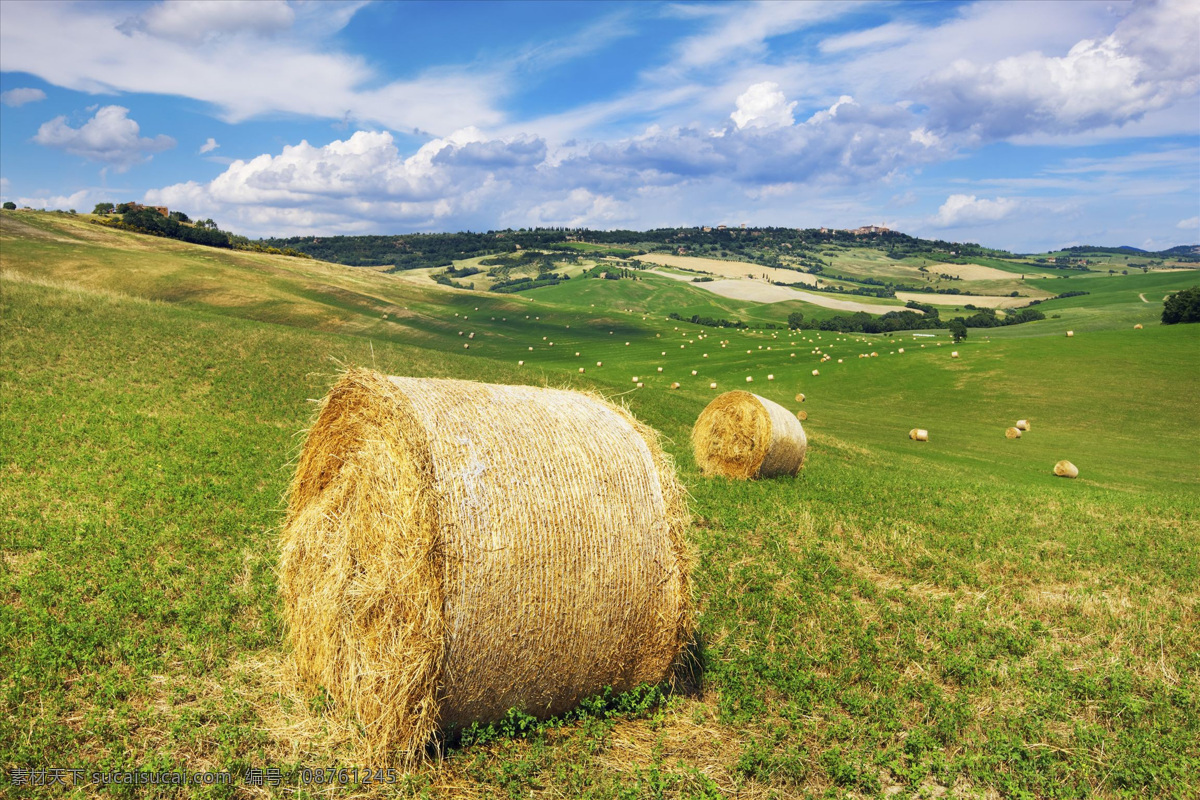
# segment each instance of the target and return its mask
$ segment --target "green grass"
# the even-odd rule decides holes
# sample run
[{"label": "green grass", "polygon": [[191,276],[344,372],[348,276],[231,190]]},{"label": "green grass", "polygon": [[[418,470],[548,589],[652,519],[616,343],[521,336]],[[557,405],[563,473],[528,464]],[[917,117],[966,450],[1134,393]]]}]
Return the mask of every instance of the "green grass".
[{"label": "green grass", "polygon": [[[732,317],[757,311],[674,282],[578,281],[515,298],[422,288],[379,273],[249,254],[222,254],[156,240],[95,239],[48,215],[24,214],[32,229],[13,227],[4,213],[0,463],[0,760],[6,770],[20,766],[179,770],[356,766],[351,755],[307,708],[321,703],[277,682],[285,651],[273,565],[284,490],[308,415],[341,364],[374,366],[389,373],[582,386],[621,395],[639,417],[663,432],[692,498],[699,618],[693,679],[664,697],[654,690],[590,702],[581,714],[546,725],[514,717],[377,794],[385,796],[750,797],[936,795],[1027,797],[1192,797],[1200,785],[1200,333],[1195,326],[1162,327],[1137,292],[1165,292],[1181,274],[1047,280],[1093,293],[1042,305],[1060,319],[979,332],[956,347],[941,339],[733,332],[665,320],[667,310]],[[754,389],[793,408],[796,390],[808,395],[810,458],[798,478],[747,483],[701,479],[688,450],[690,424],[719,387],[744,388],[751,373]],[[1079,480],[1053,479],[1048,471],[1062,457],[1081,467]],[[1002,430],[1020,416],[1034,423],[1022,440],[1006,441]],[[835,356],[814,379],[814,344]],[[190,794],[234,797],[230,787],[203,787]],[[908,442],[907,430],[928,427],[930,443]],[[457,331],[477,331],[468,351]]]}]

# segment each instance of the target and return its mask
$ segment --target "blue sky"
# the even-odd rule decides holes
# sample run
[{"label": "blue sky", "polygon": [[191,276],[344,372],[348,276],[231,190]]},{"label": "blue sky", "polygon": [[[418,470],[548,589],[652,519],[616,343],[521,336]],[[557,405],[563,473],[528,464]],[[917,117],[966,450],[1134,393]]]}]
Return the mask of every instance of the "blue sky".
[{"label": "blue sky", "polygon": [[1161,248],[1200,242],[1200,5],[1193,2],[766,2],[712,3],[274,1],[62,2],[0,2],[0,195],[23,206],[90,210],[97,201],[137,200],[168,205],[248,236],[389,233],[558,225],[602,228],[713,224],[852,227],[879,223],[916,235],[973,242],[1025,252],[1083,243]]}]

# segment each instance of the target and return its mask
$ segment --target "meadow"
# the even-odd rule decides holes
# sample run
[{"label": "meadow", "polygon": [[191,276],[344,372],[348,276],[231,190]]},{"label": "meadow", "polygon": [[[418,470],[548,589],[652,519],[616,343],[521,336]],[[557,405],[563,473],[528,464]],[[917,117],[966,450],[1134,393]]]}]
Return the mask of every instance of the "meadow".
[{"label": "meadow", "polygon": [[[1090,294],[1042,302],[1045,321],[970,332],[967,339],[786,330],[787,313],[831,314],[801,301],[765,305],[722,298],[669,278],[579,280],[509,296],[422,285],[371,270],[263,254],[220,251],[89,225],[84,217],[7,211],[0,215],[0,664],[0,758],[4,769],[78,767],[94,770],[230,770],[234,785],[184,787],[177,796],[586,797],[1197,797],[1200,779],[1200,325],[1159,326],[1163,294],[1199,283],[1191,271],[1031,279],[1048,296],[1068,288]],[[286,485],[314,405],[346,365],[399,374],[587,388],[617,399],[662,433],[691,497],[698,615],[696,638],[672,683],[593,701],[568,718],[540,723],[518,714],[467,737],[387,786],[302,786],[303,768],[357,767],[349,720],[291,674],[274,569]],[[699,476],[690,451],[689,429],[716,393],[737,387],[808,412],[809,459],[798,477],[743,483]],[[712,328],[666,318],[671,313],[745,319],[751,330]],[[80,785],[59,795],[144,796],[144,787]],[[282,785],[250,786],[240,779],[247,768],[280,768]],[[1053,478],[1050,467],[1064,457],[1080,467],[1078,480]],[[1033,427],[1021,440],[1005,440],[1004,429],[1022,417]],[[0,780],[0,793],[34,797],[36,791]],[[929,443],[908,441],[911,427],[928,428]]]}]

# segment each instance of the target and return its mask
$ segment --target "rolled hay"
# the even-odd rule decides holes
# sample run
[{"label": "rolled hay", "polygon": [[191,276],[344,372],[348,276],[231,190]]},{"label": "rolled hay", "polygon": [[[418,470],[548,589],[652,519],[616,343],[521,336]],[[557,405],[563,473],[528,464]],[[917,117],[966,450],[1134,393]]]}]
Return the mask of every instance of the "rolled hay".
[{"label": "rolled hay", "polygon": [[910,430],[909,435],[910,440],[920,441],[924,442],[928,441],[928,431],[924,429],[915,428]]},{"label": "rolled hay", "polygon": [[959,358],[959,354],[958,351],[952,351],[951,354],[951,358],[955,358],[955,359]]},{"label": "rolled hay", "polygon": [[1079,469],[1072,463],[1065,460],[1061,460],[1054,465],[1053,474],[1060,477],[1075,478],[1079,476]]},{"label": "rolled hay", "polygon": [[1022,431],[1016,427],[1008,427],[1005,431],[1005,435],[1007,439],[1019,439],[1022,435]]},{"label": "rolled hay", "polygon": [[1069,330],[1067,331],[1066,332],[1066,337],[1070,338],[1074,336],[1074,334],[1073,330]]},{"label": "rolled hay", "polygon": [[1030,431],[1030,425],[1028,420],[1022,419],[1016,422],[1015,426],[1018,430],[1023,431]]},{"label": "rolled hay", "polygon": [[679,389],[680,387],[680,383],[678,382],[673,382],[670,387],[672,390]]},{"label": "rolled hay", "polygon": [[807,421],[808,417],[807,411],[803,410],[798,410],[796,413],[796,418],[801,421]]},{"label": "rolled hay", "polygon": [[813,370],[812,371],[812,375],[815,376],[819,376],[819,370],[815,369]]},{"label": "rolled hay", "polygon": [[799,393],[795,395],[795,402],[804,402],[806,398],[803,393]]},{"label": "rolled hay", "polygon": [[740,479],[762,478],[796,474],[804,463],[807,441],[802,425],[788,410],[774,402],[745,391],[730,391],[718,396],[701,412],[693,428],[692,441],[696,460],[705,476],[721,476]]},{"label": "rolled hay", "polygon": [[1139,330],[1143,329],[1143,325],[1140,323],[1136,324],[1135,324],[1134,328],[1135,330]]},{"label": "rolled hay", "polygon": [[573,391],[448,380],[387,377],[371,370],[350,370],[325,397],[299,457],[282,534],[279,578],[286,624],[298,669],[309,686],[321,686],[358,722],[364,758],[419,759],[430,742],[477,722],[496,721],[512,707],[539,718],[560,714],[609,686],[616,692],[663,679],[689,635],[693,611],[684,540],[687,512],[674,469],[652,430],[602,398]]}]

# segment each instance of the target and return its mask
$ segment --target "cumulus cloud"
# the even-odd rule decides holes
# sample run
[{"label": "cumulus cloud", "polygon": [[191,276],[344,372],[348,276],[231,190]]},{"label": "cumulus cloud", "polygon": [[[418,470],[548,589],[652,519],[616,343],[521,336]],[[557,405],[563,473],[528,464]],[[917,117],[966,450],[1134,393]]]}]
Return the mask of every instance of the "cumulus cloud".
[{"label": "cumulus cloud", "polygon": [[1165,0],[1136,7],[1109,37],[1079,40],[1063,57],[1032,51],[981,65],[962,58],[923,81],[919,89],[930,106],[930,116],[936,126],[953,131],[967,131],[984,138],[1002,138],[1037,132],[1067,134],[1127,123],[1193,94],[1200,88],[1200,48],[1196,47],[1195,32],[1200,23],[1200,6],[1185,0]]},{"label": "cumulus cloud", "polygon": [[1177,228],[1190,231],[1200,229],[1200,216],[1195,216],[1193,217],[1181,220],[1177,224]]},{"label": "cumulus cloud", "polygon": [[204,144],[200,147],[198,152],[201,154],[206,154],[220,147],[220,145],[216,142],[215,138],[209,137]]},{"label": "cumulus cloud", "polygon": [[5,105],[12,107],[19,107],[25,104],[33,102],[37,102],[45,99],[46,95],[42,90],[34,88],[18,88],[0,93],[0,101]]},{"label": "cumulus cloud", "polygon": [[109,165],[120,172],[148,159],[154,154],[175,146],[175,139],[165,135],[148,138],[139,136],[140,130],[138,123],[128,117],[129,109],[115,105],[100,107],[93,117],[79,128],[71,128],[64,116],[59,116],[42,124],[33,139],[36,143]]},{"label": "cumulus cloud", "polygon": [[1014,200],[1002,197],[991,200],[978,198],[974,195],[951,194],[938,210],[934,218],[935,224],[946,227],[995,222],[1007,217],[1018,208],[1018,203]]},{"label": "cumulus cloud", "polygon": [[755,127],[788,126],[795,123],[793,112],[797,102],[789,102],[777,83],[768,81],[752,85],[736,99],[736,109],[730,116],[738,128]]},{"label": "cumulus cloud", "polygon": [[89,198],[93,193],[87,189],[82,189],[68,195],[59,195],[32,197],[20,197],[15,201],[18,206],[25,207],[52,210],[89,209]]}]

